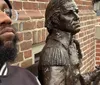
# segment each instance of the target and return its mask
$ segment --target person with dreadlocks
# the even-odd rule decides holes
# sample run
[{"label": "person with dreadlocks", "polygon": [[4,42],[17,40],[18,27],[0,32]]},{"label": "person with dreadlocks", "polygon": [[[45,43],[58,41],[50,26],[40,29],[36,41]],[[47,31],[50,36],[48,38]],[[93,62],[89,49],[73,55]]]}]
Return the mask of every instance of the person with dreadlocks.
[{"label": "person with dreadlocks", "polygon": [[[23,68],[16,66],[10,66],[8,62],[10,62],[14,61],[17,55],[17,49],[16,44],[18,40],[18,38],[16,34],[16,32],[12,25],[12,19],[13,21],[18,19],[18,14],[16,10],[15,12],[14,8],[13,10],[11,5],[9,1],[10,0],[0,0],[0,85],[41,85],[38,82],[37,78],[31,73],[27,70]],[[14,13],[14,17],[13,15]]]}]

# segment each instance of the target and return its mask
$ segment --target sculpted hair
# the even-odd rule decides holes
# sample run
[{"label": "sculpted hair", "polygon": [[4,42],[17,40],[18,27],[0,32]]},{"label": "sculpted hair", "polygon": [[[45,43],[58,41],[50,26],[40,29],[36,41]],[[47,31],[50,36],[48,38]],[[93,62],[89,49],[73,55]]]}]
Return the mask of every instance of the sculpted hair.
[{"label": "sculpted hair", "polygon": [[62,6],[67,2],[71,2],[74,0],[51,0],[48,5],[45,13],[45,27],[47,27],[48,32],[51,33],[53,28],[55,28],[59,26],[59,16],[61,13]]}]

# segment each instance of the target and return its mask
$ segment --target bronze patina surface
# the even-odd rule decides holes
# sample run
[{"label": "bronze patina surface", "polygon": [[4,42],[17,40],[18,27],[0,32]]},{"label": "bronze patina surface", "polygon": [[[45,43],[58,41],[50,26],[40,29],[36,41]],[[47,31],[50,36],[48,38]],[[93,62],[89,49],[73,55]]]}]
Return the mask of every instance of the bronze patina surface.
[{"label": "bronze patina surface", "polygon": [[[91,77],[93,73],[89,73],[81,75],[80,72],[80,67],[82,56],[81,49],[80,51],[80,46],[79,42],[75,39],[75,34],[79,32],[80,31],[79,26],[80,28],[80,24],[78,12],[78,8],[74,0],[51,0],[47,7],[45,15],[45,25],[49,33],[49,34],[46,40],[46,44],[43,49],[40,56],[39,69],[39,78],[41,82],[42,85],[87,85],[89,84],[91,80],[90,77]],[[96,73],[95,71],[94,73]],[[87,80],[89,81],[86,81]]]}]

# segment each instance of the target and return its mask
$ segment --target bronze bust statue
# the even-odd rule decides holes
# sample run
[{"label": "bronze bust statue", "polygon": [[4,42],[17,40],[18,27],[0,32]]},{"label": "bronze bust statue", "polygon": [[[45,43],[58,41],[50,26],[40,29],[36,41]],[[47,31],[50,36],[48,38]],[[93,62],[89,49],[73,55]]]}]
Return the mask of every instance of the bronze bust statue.
[{"label": "bronze bust statue", "polygon": [[80,67],[82,56],[81,49],[80,51],[80,46],[79,42],[75,39],[74,35],[80,31],[79,26],[80,28],[80,24],[78,12],[78,8],[74,0],[51,0],[47,7],[45,15],[45,26],[46,26],[49,33],[49,34],[46,40],[46,44],[43,49],[40,56],[39,69],[39,78],[42,85],[88,85],[90,81],[89,79],[86,83],[85,80],[86,79],[87,81],[87,77],[90,77],[90,74],[93,75],[90,73],[89,75],[88,73],[83,75],[80,74]]}]

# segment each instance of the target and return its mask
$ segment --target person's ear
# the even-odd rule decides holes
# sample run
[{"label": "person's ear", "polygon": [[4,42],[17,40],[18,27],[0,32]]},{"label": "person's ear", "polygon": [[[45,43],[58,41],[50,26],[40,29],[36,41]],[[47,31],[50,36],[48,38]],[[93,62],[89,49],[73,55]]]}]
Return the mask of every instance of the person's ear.
[{"label": "person's ear", "polygon": [[6,3],[6,2],[1,0],[0,3],[0,10],[2,10],[2,11],[6,8],[8,7]]}]

